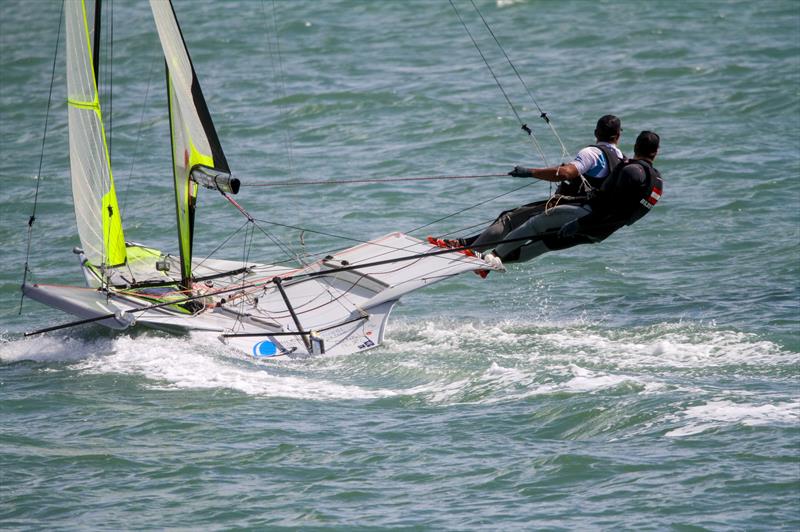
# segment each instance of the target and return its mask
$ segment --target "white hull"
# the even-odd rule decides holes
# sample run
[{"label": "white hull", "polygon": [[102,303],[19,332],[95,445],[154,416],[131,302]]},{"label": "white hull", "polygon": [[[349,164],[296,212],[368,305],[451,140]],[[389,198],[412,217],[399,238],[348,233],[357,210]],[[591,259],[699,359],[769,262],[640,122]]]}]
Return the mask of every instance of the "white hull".
[{"label": "white hull", "polygon": [[[249,263],[247,272],[217,279],[194,289],[194,296],[203,295],[195,312],[189,313],[175,305],[143,310],[158,301],[121,288],[103,291],[97,289],[46,285],[25,285],[24,290],[28,297],[83,319],[95,318],[114,313],[116,317],[103,320],[99,324],[116,329],[125,329],[135,323],[172,332],[209,332],[221,342],[257,357],[304,356],[321,353],[346,354],[374,348],[382,343],[389,314],[402,296],[425,286],[465,272],[490,268],[482,260],[459,253],[430,255],[440,249],[402,233],[394,233],[345,250],[299,269]],[[327,270],[380,262],[393,262],[326,274]],[[303,332],[316,331],[313,343],[308,335],[301,335],[288,307],[293,310]],[[273,280],[277,275],[280,279],[289,306]]]}]

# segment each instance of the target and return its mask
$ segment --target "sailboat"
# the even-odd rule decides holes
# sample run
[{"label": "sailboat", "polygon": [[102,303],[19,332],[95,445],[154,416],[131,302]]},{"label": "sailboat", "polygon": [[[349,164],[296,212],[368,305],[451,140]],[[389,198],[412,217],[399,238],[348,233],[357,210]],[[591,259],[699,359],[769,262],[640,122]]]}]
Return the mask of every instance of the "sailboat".
[{"label": "sailboat", "polygon": [[[75,249],[85,281],[85,287],[22,282],[23,295],[77,317],[77,321],[39,331],[52,330],[73,324],[94,323],[122,331],[138,325],[179,333],[202,333],[255,357],[298,357],[322,354],[347,354],[375,348],[382,343],[389,315],[402,296],[429,285],[469,271],[497,269],[478,257],[448,251],[397,231],[296,267],[207,258],[199,260],[193,256],[193,235],[198,193],[202,188],[219,192],[246,216],[248,212],[230,197],[238,192],[241,182],[232,174],[215,129],[173,7],[170,0],[149,0],[165,61],[178,251],[175,255],[127,240],[115,189],[99,97],[97,50],[93,50],[85,0],[67,0],[64,5],[66,25],[68,117],[71,183],[80,247]],[[98,36],[100,16],[94,16],[94,34]]]}]

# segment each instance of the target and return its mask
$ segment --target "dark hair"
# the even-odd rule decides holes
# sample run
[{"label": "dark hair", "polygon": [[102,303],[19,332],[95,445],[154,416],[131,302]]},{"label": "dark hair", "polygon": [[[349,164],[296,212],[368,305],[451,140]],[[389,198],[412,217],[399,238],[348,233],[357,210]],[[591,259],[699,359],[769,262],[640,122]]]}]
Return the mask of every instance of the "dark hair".
[{"label": "dark hair", "polygon": [[598,141],[610,141],[617,137],[621,134],[622,130],[620,119],[613,115],[605,115],[598,120],[595,131],[595,135]]},{"label": "dark hair", "polygon": [[634,150],[636,155],[641,156],[654,157],[659,149],[660,139],[659,135],[651,131],[642,131],[638,136],[636,140]]}]

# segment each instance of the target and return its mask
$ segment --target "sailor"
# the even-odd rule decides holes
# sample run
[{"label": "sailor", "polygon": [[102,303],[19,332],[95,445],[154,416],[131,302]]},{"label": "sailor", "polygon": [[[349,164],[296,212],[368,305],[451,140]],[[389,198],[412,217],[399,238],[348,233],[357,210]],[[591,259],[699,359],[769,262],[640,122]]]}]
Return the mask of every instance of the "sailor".
[{"label": "sailor", "polygon": [[663,184],[660,174],[653,166],[653,162],[658,153],[660,138],[655,132],[643,131],[637,137],[634,149],[634,159],[621,161],[599,187],[592,192],[582,204],[570,206],[574,209],[570,214],[557,214],[562,223],[559,228],[553,224],[553,215],[546,211],[533,217],[506,236],[506,240],[531,239],[499,244],[491,253],[504,262],[527,261],[549,251],[568,248],[579,244],[600,242],[625,225],[631,225],[649,212],[661,196]]},{"label": "sailor", "polygon": [[[515,177],[530,177],[553,182],[561,182],[552,200],[532,203],[501,213],[491,225],[478,235],[462,239],[446,240],[429,237],[429,242],[442,246],[467,246],[479,252],[491,249],[496,242],[508,239],[516,232],[516,238],[524,237],[527,231],[534,230],[535,235],[545,232],[556,230],[568,222],[584,216],[589,212],[585,206],[589,192],[599,188],[604,180],[624,157],[617,145],[622,132],[620,119],[613,115],[605,115],[598,119],[594,133],[597,142],[580,150],[572,162],[548,168],[525,168],[518,165],[508,174]],[[483,258],[496,266],[500,266],[498,259],[519,260],[513,253],[526,242],[506,243],[497,253],[485,252]]]},{"label": "sailor", "polygon": [[603,180],[624,157],[617,145],[621,136],[622,130],[620,119],[613,115],[605,115],[598,120],[594,133],[597,142],[580,150],[573,161],[557,166],[546,168],[526,168],[517,166],[508,174],[515,177],[532,177],[546,181],[561,182],[555,194],[563,196],[578,196],[585,195],[589,190],[599,188]]},{"label": "sailor", "polygon": [[591,195],[589,205],[591,212],[585,216],[565,224],[560,229],[554,241],[551,237],[544,238],[560,248],[567,247],[563,244],[575,245],[584,242],[576,241],[570,244],[569,240],[581,237],[590,242],[602,241],[623,226],[632,224],[648,213],[661,197],[663,188],[663,181],[659,172],[653,165],[659,149],[660,141],[659,135],[651,131],[642,131],[637,137],[634,149],[635,154],[634,158],[621,163],[604,182],[600,189]]}]

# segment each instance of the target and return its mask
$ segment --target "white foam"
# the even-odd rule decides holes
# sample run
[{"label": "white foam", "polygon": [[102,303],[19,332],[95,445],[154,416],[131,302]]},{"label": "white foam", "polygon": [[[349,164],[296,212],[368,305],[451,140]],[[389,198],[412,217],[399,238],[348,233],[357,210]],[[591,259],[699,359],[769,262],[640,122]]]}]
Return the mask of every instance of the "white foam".
[{"label": "white foam", "polygon": [[634,377],[623,375],[613,375],[601,372],[592,371],[573,364],[570,368],[573,374],[573,378],[559,386],[560,390],[572,392],[593,392],[602,389],[614,388],[624,383],[638,380]]},{"label": "white foam", "polygon": [[670,324],[625,331],[621,334],[613,331],[598,331],[579,328],[547,332],[540,335],[540,339],[573,354],[592,357],[595,361],[611,363],[621,368],[664,366],[687,368],[733,365],[754,365],[797,364],[800,360],[800,354],[785,351],[773,342],[758,339],[754,334],[679,324]]},{"label": "white foam", "polygon": [[474,348],[497,347],[505,348],[519,344],[524,341],[525,337],[507,329],[501,324],[486,324],[471,322],[454,323],[455,322],[426,322],[422,324],[417,323],[399,322],[394,323],[389,335],[384,342],[388,349],[400,351],[410,351],[416,353],[439,352],[457,350],[464,350],[469,351]]},{"label": "white foam", "polygon": [[730,400],[714,400],[701,405],[689,407],[679,415],[671,416],[669,420],[687,422],[685,426],[674,429],[665,434],[669,437],[682,437],[700,433],[708,430],[736,424],[751,426],[780,424],[795,425],[800,421],[800,402],[796,401],[763,404],[734,402]]},{"label": "white foam", "polygon": [[[520,400],[536,395],[558,393],[592,393],[629,385],[624,393],[655,394],[686,389],[691,396],[709,397],[709,390],[687,388],[680,380],[689,371],[731,365],[739,371],[749,364],[779,365],[800,363],[800,356],[751,334],[720,330],[713,326],[671,324],[629,329],[603,329],[578,323],[557,329],[555,324],[504,322],[487,324],[471,321],[394,322],[384,347],[363,354],[292,361],[258,361],[199,335],[191,338],[147,333],[131,337],[126,335],[88,340],[51,336],[0,342],[0,361],[5,363],[27,360],[69,363],[71,368],[93,374],[112,373],[140,376],[148,380],[146,386],[162,388],[230,389],[253,395],[313,399],[370,399],[399,395],[419,395],[433,403],[454,404],[466,401],[479,404]],[[389,380],[398,384],[379,387],[351,384],[355,378],[368,382]]]},{"label": "white foam", "polygon": [[340,399],[371,399],[395,395],[391,390],[379,389],[375,390],[297,375],[281,373],[275,364],[260,364],[233,351],[227,352],[221,344],[208,343],[205,339],[151,335],[141,335],[134,338],[124,335],[113,338],[87,340],[49,336],[4,342],[0,346],[0,361],[7,363],[25,361],[70,363],[69,369],[91,374],[107,374],[111,373],[140,376],[150,381],[146,386],[165,389],[202,389],[217,388],[234,390],[251,395],[325,400]]},{"label": "white foam", "polygon": [[68,337],[45,336],[34,337],[8,341],[0,341],[0,363],[12,363],[25,361],[58,363],[59,362],[72,362],[92,356],[96,353],[111,349],[111,339],[100,339],[89,341]]},{"label": "white foam", "polygon": [[154,338],[136,338],[122,337],[117,341],[115,351],[111,356],[84,362],[83,369],[88,372],[110,372],[141,375],[158,383],[153,386],[171,388],[219,388],[235,390],[251,395],[327,400],[338,399],[371,399],[394,395],[391,390],[371,390],[357,386],[340,384],[323,379],[305,377],[301,371],[294,375],[290,373],[291,365],[259,364],[251,359],[217,344],[209,343],[202,337],[192,339]]},{"label": "white foam", "polygon": [[484,325],[477,322],[394,323],[386,346],[391,351],[408,355],[404,365],[431,369],[435,366],[438,373],[428,384],[397,392],[403,394],[424,394],[431,402],[460,402],[465,397],[476,396],[475,403],[519,400],[533,396],[560,392],[575,393],[592,393],[629,385],[633,394],[652,395],[680,391],[692,395],[708,395],[709,390],[681,382],[681,378],[697,369],[705,371],[715,367],[734,367],[756,365],[790,365],[800,362],[800,354],[784,350],[776,344],[752,334],[717,329],[714,324],[706,325],[674,323],[631,329],[602,329],[577,323],[556,329],[554,324],[545,323],[535,327],[513,322]]}]

